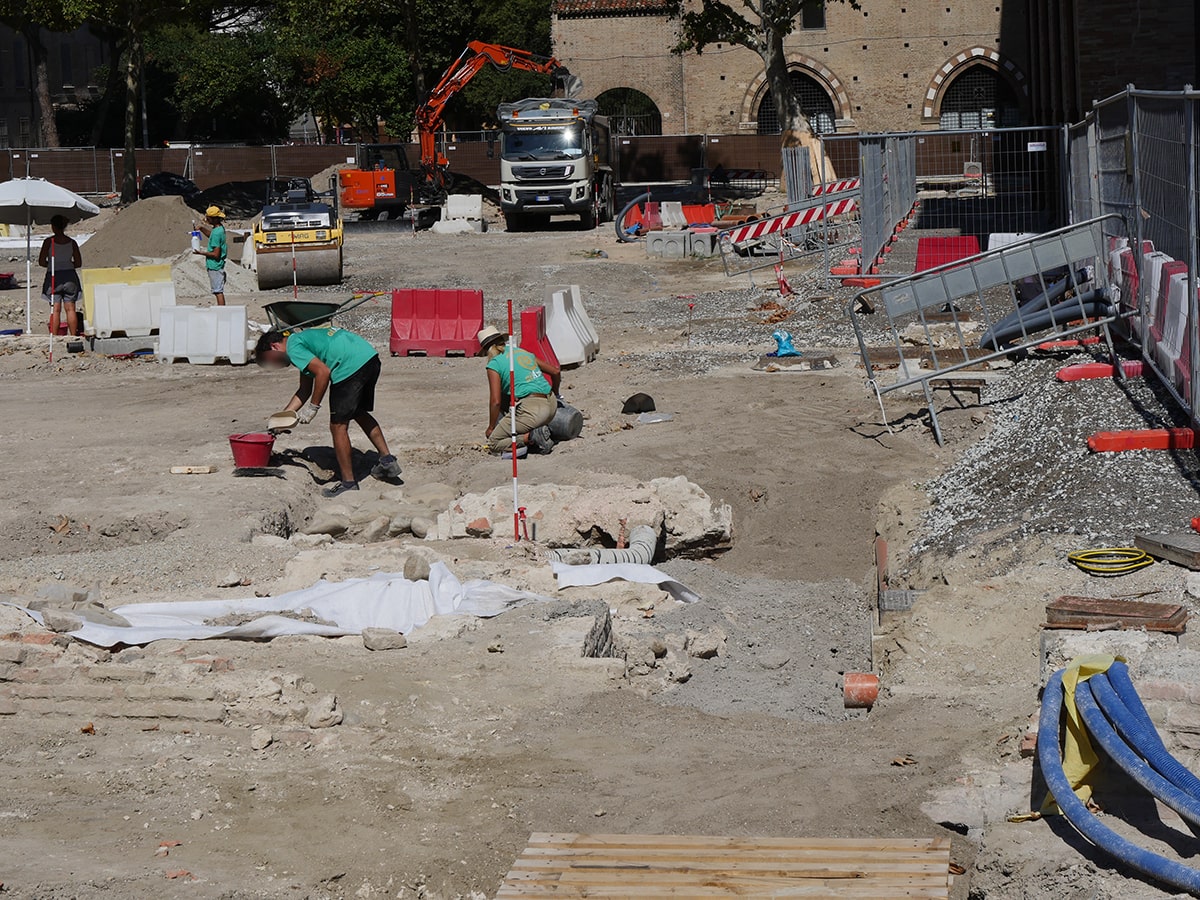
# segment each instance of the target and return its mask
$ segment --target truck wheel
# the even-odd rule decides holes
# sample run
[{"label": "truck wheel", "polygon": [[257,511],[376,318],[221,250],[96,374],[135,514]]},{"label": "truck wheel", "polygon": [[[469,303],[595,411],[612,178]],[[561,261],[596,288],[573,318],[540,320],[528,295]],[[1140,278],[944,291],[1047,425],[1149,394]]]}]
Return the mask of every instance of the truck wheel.
[{"label": "truck wheel", "polygon": [[584,230],[592,230],[596,228],[600,221],[601,213],[601,205],[599,192],[594,194],[591,207],[585,212],[581,214],[581,228]]},{"label": "truck wheel", "polygon": [[615,219],[616,211],[616,205],[615,188],[610,180],[605,183],[607,187],[604,212],[603,221],[610,222]]},{"label": "truck wheel", "polygon": [[529,223],[528,217],[517,213],[507,213],[505,216],[505,223],[506,231],[511,233],[520,232],[527,230]]}]

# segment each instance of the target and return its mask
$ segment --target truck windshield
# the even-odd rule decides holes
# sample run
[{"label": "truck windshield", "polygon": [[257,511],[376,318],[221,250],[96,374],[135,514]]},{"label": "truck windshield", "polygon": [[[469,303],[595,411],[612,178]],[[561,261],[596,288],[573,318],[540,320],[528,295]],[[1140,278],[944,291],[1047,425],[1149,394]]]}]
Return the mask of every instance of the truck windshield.
[{"label": "truck windshield", "polygon": [[583,156],[582,129],[577,127],[553,131],[505,132],[503,136],[502,157],[511,161],[538,161],[564,159],[577,159]]}]

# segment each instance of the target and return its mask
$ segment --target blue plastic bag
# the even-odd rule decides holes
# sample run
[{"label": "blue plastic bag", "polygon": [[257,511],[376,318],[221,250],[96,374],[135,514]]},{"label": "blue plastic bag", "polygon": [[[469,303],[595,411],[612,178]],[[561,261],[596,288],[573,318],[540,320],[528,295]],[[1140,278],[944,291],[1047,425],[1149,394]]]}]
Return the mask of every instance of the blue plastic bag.
[{"label": "blue plastic bag", "polygon": [[776,351],[767,354],[768,356],[781,357],[799,357],[803,355],[802,352],[796,349],[793,344],[794,337],[789,331],[778,330],[773,333],[772,338],[776,341],[777,345]]}]

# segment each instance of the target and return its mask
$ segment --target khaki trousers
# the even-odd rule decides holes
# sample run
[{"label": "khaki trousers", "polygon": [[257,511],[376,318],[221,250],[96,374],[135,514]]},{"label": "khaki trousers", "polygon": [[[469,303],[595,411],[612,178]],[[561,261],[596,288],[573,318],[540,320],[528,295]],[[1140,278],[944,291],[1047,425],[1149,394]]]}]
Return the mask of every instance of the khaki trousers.
[{"label": "khaki trousers", "polygon": [[[532,395],[518,400],[516,408],[516,435],[520,436],[549,423],[557,412],[557,399],[553,396]],[[513,417],[506,411],[500,418],[488,441],[490,450],[496,453],[501,453],[511,448],[512,440],[511,422]]]}]

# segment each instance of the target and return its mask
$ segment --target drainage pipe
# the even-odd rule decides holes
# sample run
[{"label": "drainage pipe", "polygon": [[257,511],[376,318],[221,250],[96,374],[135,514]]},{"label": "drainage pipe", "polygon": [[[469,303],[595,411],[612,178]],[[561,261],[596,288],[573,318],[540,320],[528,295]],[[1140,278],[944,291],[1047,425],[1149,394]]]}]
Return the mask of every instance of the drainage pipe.
[{"label": "drainage pipe", "polygon": [[658,534],[651,526],[641,525],[633,528],[630,534],[628,549],[606,549],[568,548],[548,551],[548,560],[574,565],[603,564],[632,564],[649,565],[655,556],[658,542]]},{"label": "drainage pipe", "polygon": [[616,235],[619,241],[624,242],[636,242],[637,238],[631,237],[626,234],[624,228],[624,223],[625,217],[633,207],[645,200],[649,200],[650,193],[646,192],[638,196],[626,205],[615,219],[614,224]]},{"label": "drainage pipe", "polygon": [[1011,316],[989,329],[980,340],[980,347],[1001,350],[1001,344],[1029,333],[1035,333],[1065,322],[1084,317],[1106,317],[1112,314],[1112,308],[1103,290],[1095,290],[1016,320]]}]

